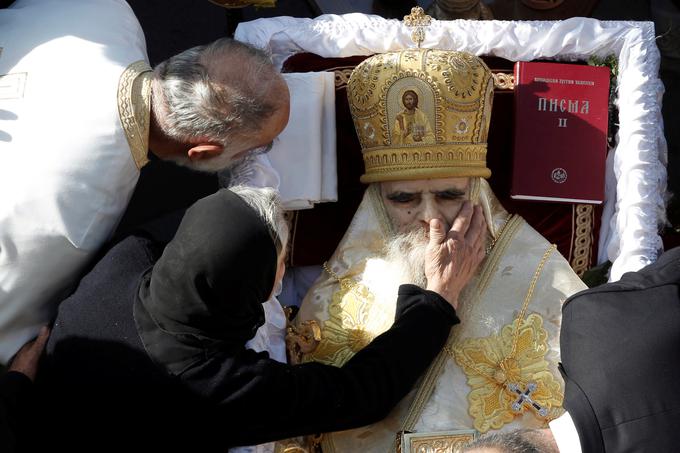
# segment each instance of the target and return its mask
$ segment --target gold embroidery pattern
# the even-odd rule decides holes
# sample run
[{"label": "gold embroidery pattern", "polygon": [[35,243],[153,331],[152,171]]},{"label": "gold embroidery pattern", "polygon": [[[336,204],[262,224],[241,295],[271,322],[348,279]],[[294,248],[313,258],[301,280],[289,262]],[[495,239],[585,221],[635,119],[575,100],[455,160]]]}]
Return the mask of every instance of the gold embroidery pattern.
[{"label": "gold embroidery pattern", "polygon": [[401,451],[404,453],[456,453],[467,444],[475,439],[474,431],[463,433],[443,434],[431,435],[422,435],[417,433],[409,434],[405,433]]},{"label": "gold embroidery pattern", "polygon": [[[369,307],[374,303],[374,296],[365,286],[359,284],[348,278],[339,278],[330,272],[340,282],[340,289],[333,294],[329,309],[329,320],[324,323],[321,334],[322,338],[315,350],[303,357],[304,362],[313,361],[336,366],[342,366],[352,357],[372,341],[375,336],[366,331],[364,326],[368,324]],[[328,266],[323,266],[329,271]]]},{"label": "gold embroidery pattern", "polygon": [[526,409],[521,397],[519,405],[515,407],[518,395],[527,388],[526,399],[538,404],[539,408],[534,407],[541,417],[547,417],[553,407],[560,406],[563,398],[560,384],[548,370],[549,364],[545,358],[548,351],[548,333],[543,327],[543,318],[535,313],[524,319],[538,279],[546,262],[557,247],[553,244],[544,254],[535,272],[517,318],[509,325],[504,326],[500,334],[482,338],[472,338],[461,341],[455,348],[445,347],[445,351],[454,358],[466,374],[471,391],[468,395],[469,411],[474,420],[473,425],[479,432],[484,433],[491,429],[498,429],[507,423],[511,422]]},{"label": "gold embroidery pattern", "polygon": [[594,209],[592,205],[582,204],[576,204],[574,218],[575,216],[574,236],[572,257],[570,264],[575,273],[580,277],[591,267],[591,254],[593,238]]},{"label": "gold embroidery pattern", "polygon": [[[548,349],[548,334],[543,327],[543,318],[535,313],[530,315],[518,325],[519,319],[503,327],[500,335],[484,338],[467,339],[455,350],[456,360],[466,373],[471,391],[468,396],[470,414],[474,420],[474,426],[479,432],[484,433],[491,429],[500,429],[504,424],[512,422],[520,413],[510,409],[516,399],[516,395],[507,391],[506,382],[522,383],[522,387],[531,382],[537,383],[537,390],[531,394],[532,399],[547,409],[560,406],[563,398],[560,384],[548,369],[548,363],[545,359]],[[517,331],[517,349],[513,357],[507,357],[511,355],[515,328]],[[467,363],[474,363],[479,371],[472,369]],[[494,376],[494,381],[490,380],[487,376]]]},{"label": "gold embroidery pattern", "polygon": [[118,101],[119,117],[129,145],[133,159],[138,169],[145,165],[148,161],[147,157],[150,119],[151,85],[151,67],[144,61],[138,61],[129,65],[122,73],[119,80],[117,100]]}]

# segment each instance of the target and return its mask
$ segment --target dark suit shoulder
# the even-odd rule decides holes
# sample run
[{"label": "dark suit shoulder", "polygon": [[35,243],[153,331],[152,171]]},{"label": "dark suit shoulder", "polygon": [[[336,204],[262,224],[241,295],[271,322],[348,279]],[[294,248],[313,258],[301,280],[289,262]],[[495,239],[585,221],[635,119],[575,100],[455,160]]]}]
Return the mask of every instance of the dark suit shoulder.
[{"label": "dark suit shoulder", "polygon": [[572,301],[593,295],[606,293],[636,291],[656,288],[668,285],[680,286],[680,247],[677,247],[662,254],[656,262],[650,264],[637,272],[631,272],[625,273],[619,281],[608,283],[592,288],[586,289],[571,296],[563,305],[563,310],[567,308]]}]

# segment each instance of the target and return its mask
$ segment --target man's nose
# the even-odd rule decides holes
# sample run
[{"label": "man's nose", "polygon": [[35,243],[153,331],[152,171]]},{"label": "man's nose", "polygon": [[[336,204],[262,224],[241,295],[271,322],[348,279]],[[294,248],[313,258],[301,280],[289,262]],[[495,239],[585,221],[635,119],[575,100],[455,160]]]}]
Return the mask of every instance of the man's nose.
[{"label": "man's nose", "polygon": [[428,225],[432,219],[438,219],[444,222],[444,218],[442,214],[437,205],[436,201],[432,199],[427,199],[423,201],[423,207],[420,214],[420,219],[423,224]]}]

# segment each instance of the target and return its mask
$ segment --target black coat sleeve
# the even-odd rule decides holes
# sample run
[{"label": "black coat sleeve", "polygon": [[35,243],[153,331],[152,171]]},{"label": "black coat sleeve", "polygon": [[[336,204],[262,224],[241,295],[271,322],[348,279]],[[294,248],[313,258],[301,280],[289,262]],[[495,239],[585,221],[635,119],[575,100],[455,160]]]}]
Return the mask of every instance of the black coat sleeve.
[{"label": "black coat sleeve", "polygon": [[30,379],[26,375],[14,371],[10,371],[0,376],[0,451],[10,453],[18,450],[17,439],[22,437],[19,432],[19,427],[25,420],[33,404],[33,385]]},{"label": "black coat sleeve", "polygon": [[401,285],[399,292],[395,322],[389,330],[376,338],[341,368],[314,363],[292,366],[270,360],[267,354],[244,349],[232,356],[217,356],[190,370],[181,377],[184,382],[218,407],[214,419],[224,441],[231,445],[246,445],[306,434],[347,429],[375,422],[383,418],[411,388],[443,346],[453,325],[459,322],[453,308],[437,294],[411,285]]}]

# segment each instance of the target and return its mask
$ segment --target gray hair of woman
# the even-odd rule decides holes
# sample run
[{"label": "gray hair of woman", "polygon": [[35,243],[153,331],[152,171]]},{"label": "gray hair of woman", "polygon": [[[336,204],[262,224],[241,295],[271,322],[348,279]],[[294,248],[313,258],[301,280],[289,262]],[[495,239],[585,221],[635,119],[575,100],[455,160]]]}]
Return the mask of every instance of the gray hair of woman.
[{"label": "gray hair of woman", "polygon": [[246,186],[234,186],[229,189],[246,202],[258,215],[266,225],[274,242],[276,249],[277,257],[282,258],[288,244],[289,230],[288,224],[284,216],[279,197],[278,192],[271,188],[257,188]]},{"label": "gray hair of woman", "polygon": [[276,96],[275,89],[282,80],[267,53],[250,45],[228,38],[222,38],[210,44],[194,47],[172,57],[157,65],[154,70],[152,103],[155,119],[164,133],[171,138],[183,142],[193,137],[199,137],[223,144],[226,150],[237,144],[235,135],[242,136],[258,131],[263,122],[281,106],[280,96]]}]

